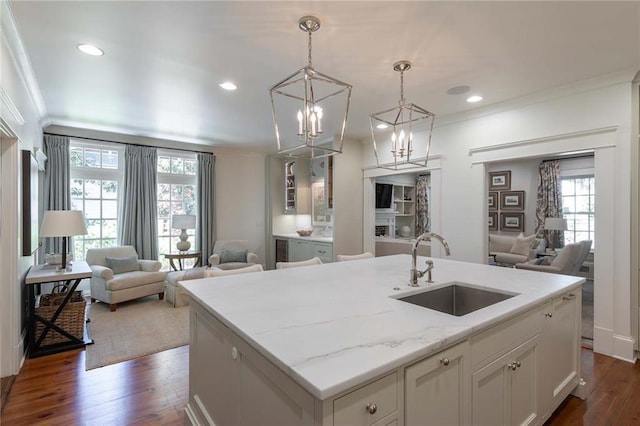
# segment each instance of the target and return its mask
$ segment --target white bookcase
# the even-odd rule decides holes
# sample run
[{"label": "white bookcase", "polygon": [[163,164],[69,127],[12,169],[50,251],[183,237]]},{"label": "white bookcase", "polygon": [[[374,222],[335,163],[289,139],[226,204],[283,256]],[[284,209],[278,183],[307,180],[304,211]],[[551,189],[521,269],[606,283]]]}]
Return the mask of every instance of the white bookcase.
[{"label": "white bookcase", "polygon": [[[385,226],[385,235],[395,238],[414,238],[415,234],[416,192],[415,185],[400,184],[394,183],[393,186],[392,205],[391,209],[384,210],[380,209],[376,210],[376,227]],[[408,237],[403,237],[399,235],[401,226],[409,226],[411,231]]]}]

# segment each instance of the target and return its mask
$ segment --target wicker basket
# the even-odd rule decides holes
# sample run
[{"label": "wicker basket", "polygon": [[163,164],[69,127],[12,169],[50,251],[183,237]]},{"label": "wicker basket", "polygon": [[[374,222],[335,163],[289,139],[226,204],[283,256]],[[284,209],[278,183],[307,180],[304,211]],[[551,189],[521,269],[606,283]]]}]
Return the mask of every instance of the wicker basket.
[{"label": "wicker basket", "polygon": [[[82,296],[81,291],[74,291],[66,305],[56,320],[55,324],[72,335],[82,339],[84,333],[85,313],[86,301]],[[66,295],[66,292],[56,292],[55,287],[53,293],[41,295],[39,305],[35,309],[36,314],[42,317],[50,320]],[[41,347],[70,341],[67,337],[61,334],[51,327],[41,343]],[[39,339],[45,328],[45,324],[37,321],[35,332],[35,341]]]}]

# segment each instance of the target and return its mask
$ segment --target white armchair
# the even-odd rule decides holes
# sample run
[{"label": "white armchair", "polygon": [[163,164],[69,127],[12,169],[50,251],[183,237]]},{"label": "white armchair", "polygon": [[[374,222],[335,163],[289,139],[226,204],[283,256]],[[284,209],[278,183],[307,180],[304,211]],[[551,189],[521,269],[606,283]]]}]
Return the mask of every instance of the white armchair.
[{"label": "white armchair", "polygon": [[251,266],[259,262],[257,254],[250,252],[248,248],[249,244],[248,240],[217,240],[214,244],[213,253],[208,260],[210,265],[224,270],[231,269],[236,269]]},{"label": "white armchair", "polygon": [[92,301],[99,300],[109,304],[112,312],[117,309],[117,303],[134,299],[158,293],[159,298],[163,300],[166,274],[160,271],[161,263],[155,260],[139,260],[137,253],[132,246],[117,246],[108,248],[88,249],[86,255],[86,261],[90,265],[92,272],[90,283]]}]

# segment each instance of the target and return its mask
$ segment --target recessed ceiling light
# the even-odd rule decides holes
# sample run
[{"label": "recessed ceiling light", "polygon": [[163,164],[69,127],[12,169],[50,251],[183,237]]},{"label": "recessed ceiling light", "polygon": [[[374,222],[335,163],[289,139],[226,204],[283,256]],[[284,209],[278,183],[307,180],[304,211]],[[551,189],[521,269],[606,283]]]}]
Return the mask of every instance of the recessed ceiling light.
[{"label": "recessed ceiling light", "polygon": [[78,44],[77,47],[80,51],[86,54],[94,56],[100,56],[104,55],[104,51],[97,47],[89,44]]},{"label": "recessed ceiling light", "polygon": [[233,83],[229,81],[225,81],[227,82],[220,83],[219,86],[224,89],[230,91],[236,90],[237,88],[237,86]]},{"label": "recessed ceiling light", "polygon": [[377,125],[376,128],[380,129],[384,129],[388,128],[388,125],[383,123],[381,123]]},{"label": "recessed ceiling light", "polygon": [[483,97],[478,95],[474,95],[467,98],[467,102],[472,103],[478,102],[482,100],[483,98]]}]

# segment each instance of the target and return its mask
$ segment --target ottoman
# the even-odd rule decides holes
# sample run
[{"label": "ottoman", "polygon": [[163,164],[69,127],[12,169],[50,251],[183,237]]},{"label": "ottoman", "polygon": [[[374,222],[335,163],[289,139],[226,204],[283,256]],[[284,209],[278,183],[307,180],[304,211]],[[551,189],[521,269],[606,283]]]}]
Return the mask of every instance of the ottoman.
[{"label": "ottoman", "polygon": [[182,288],[179,284],[179,281],[204,278],[205,276],[204,271],[208,268],[204,267],[199,267],[178,271],[174,271],[167,273],[165,284],[165,300],[169,303],[176,307],[184,306],[188,304],[188,296],[184,292]]}]

